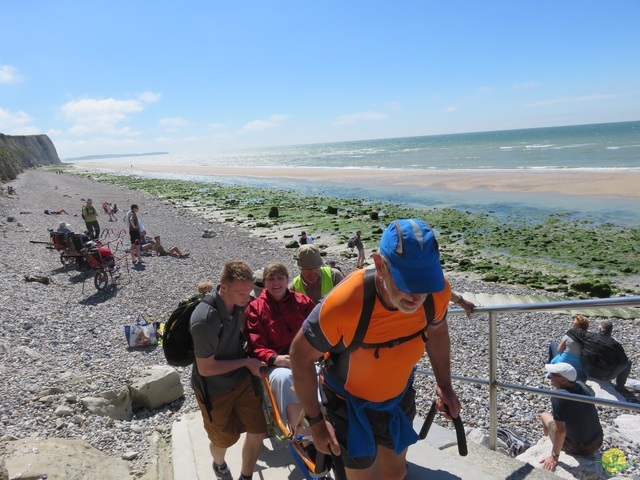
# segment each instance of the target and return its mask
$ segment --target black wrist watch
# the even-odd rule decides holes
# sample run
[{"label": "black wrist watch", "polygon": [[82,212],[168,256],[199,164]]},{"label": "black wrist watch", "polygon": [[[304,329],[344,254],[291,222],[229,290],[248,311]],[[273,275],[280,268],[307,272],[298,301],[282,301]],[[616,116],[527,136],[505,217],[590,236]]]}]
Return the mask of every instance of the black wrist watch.
[{"label": "black wrist watch", "polygon": [[321,413],[314,417],[310,417],[306,415],[304,417],[307,422],[309,426],[312,426],[319,423],[324,420],[324,415],[323,417],[322,411]]}]

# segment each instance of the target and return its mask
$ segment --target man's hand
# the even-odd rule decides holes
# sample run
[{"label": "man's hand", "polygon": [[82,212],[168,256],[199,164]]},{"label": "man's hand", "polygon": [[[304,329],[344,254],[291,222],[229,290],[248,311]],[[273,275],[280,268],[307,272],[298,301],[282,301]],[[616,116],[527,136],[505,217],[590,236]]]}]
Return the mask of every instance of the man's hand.
[{"label": "man's hand", "polygon": [[550,456],[543,459],[541,459],[539,463],[541,463],[543,468],[552,472],[554,472],[558,463],[558,460],[552,456]]},{"label": "man's hand", "polygon": [[436,385],[436,392],[437,396],[436,407],[445,417],[449,419],[458,417],[461,410],[461,406],[456,394],[451,386],[443,387]]},{"label": "man's hand", "polygon": [[260,369],[263,367],[267,367],[265,363],[257,359],[253,358],[246,358],[246,366],[254,376],[259,377],[261,376]]},{"label": "man's hand", "polygon": [[476,306],[476,305],[469,301],[461,297],[461,299],[460,303],[458,303],[459,306],[465,310],[466,314],[467,317],[471,317],[471,315]]},{"label": "man's hand", "polygon": [[324,420],[310,427],[312,432],[313,442],[317,450],[327,455],[333,454],[340,457],[341,451],[333,427],[327,420]]}]

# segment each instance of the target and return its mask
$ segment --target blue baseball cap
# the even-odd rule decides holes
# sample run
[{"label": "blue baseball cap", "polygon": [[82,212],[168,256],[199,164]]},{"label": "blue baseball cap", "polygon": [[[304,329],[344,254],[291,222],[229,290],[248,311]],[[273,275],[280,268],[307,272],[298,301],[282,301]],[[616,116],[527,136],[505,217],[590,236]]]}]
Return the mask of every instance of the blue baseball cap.
[{"label": "blue baseball cap", "polygon": [[444,276],[440,262],[438,246],[434,233],[426,223],[418,219],[402,219],[391,222],[382,235],[380,246],[380,253],[389,260],[391,273],[395,286],[404,293],[417,294],[435,293],[444,290],[445,286]]}]

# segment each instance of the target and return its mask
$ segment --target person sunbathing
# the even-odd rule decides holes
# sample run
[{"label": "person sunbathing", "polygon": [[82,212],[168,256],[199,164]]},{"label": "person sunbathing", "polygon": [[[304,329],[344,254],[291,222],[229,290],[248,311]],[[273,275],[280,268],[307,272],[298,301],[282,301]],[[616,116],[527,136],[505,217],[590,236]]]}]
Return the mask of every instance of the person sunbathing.
[{"label": "person sunbathing", "polygon": [[154,236],[155,244],[153,247],[154,250],[158,256],[170,256],[178,258],[188,258],[191,253],[185,253],[183,254],[177,246],[171,246],[168,250],[164,248],[161,244],[160,236]]},{"label": "person sunbathing", "polygon": [[67,214],[68,216],[68,212],[66,210],[62,209],[57,209],[59,210],[53,209],[46,209],[48,210],[44,210],[44,213],[48,215],[54,215]]}]

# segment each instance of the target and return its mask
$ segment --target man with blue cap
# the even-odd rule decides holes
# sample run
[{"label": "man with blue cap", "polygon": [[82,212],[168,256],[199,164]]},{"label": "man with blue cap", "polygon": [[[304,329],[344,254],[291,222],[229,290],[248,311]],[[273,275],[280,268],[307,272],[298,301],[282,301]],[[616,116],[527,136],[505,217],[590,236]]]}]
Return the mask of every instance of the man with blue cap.
[{"label": "man with blue cap", "polygon": [[[452,291],[442,271],[437,242],[431,228],[419,219],[394,220],[383,233],[378,252],[373,257],[375,267],[353,272],[324,297],[311,313],[294,339],[290,352],[295,389],[312,432],[315,446],[321,452],[341,457],[349,480],[405,478],[407,472],[406,457],[408,447],[419,438],[411,426],[416,413],[413,373],[426,348],[436,380],[437,408],[447,416],[458,417],[461,406],[451,384],[450,357],[450,343],[446,318],[449,302],[458,303],[470,315],[474,305]],[[318,382],[314,361],[326,353],[325,361],[320,375],[322,379],[322,409],[317,396]]]}]

